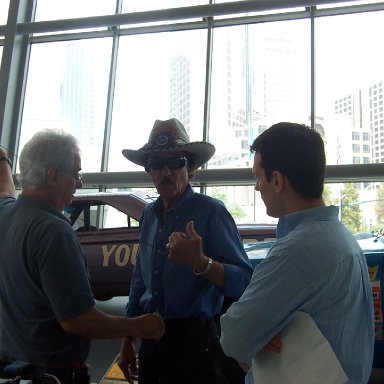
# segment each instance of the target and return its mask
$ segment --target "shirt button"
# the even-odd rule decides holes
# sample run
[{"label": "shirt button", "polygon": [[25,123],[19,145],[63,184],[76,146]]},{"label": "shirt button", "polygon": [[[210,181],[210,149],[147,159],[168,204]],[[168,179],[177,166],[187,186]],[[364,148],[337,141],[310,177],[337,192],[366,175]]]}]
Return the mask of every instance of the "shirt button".
[{"label": "shirt button", "polygon": [[154,271],[155,275],[158,275],[159,271],[157,270]]},{"label": "shirt button", "polygon": [[153,292],[156,297],[158,295],[158,291],[156,290]]}]

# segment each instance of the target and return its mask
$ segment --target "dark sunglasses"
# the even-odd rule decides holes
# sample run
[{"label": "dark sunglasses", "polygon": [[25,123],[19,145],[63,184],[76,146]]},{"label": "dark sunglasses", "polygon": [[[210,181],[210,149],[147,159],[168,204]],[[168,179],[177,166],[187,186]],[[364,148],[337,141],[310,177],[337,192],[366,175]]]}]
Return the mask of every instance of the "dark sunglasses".
[{"label": "dark sunglasses", "polygon": [[160,158],[156,157],[158,158],[151,158],[148,160],[147,167],[153,170],[157,170],[158,171],[163,169],[165,164],[170,170],[175,170],[183,168],[187,163],[187,159],[184,157],[164,158]]}]

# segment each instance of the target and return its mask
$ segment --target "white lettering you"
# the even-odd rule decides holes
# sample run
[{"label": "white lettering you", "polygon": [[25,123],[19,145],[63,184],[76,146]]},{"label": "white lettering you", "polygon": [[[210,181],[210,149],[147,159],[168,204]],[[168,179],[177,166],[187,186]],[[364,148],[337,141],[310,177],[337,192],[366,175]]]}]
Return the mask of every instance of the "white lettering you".
[{"label": "white lettering you", "polygon": [[132,245],[124,244],[118,245],[114,244],[110,246],[106,245],[102,245],[103,267],[109,267],[113,261],[119,267],[123,267],[127,265],[130,261],[132,265],[136,264],[138,250],[140,244],[136,243]]}]

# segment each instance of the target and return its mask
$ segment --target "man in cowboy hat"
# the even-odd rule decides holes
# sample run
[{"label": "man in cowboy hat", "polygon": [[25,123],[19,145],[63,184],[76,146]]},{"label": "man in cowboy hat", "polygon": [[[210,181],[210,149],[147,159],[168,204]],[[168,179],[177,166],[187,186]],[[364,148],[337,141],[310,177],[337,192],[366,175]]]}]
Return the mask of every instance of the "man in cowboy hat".
[{"label": "man in cowboy hat", "polygon": [[[150,312],[159,312],[165,318],[165,335],[157,342],[142,340],[139,353],[139,384],[159,383],[191,383],[208,384],[223,383],[221,361],[223,355],[214,318],[221,312],[225,296],[239,298],[250,280],[253,270],[244,249],[234,221],[222,202],[209,196],[194,192],[189,183],[196,170],[213,156],[215,149],[209,142],[190,142],[184,126],[175,118],[164,121],[156,120],[147,144],[137,150],[126,149],[122,151],[124,156],[131,161],[144,167],[151,177],[160,197],[146,207],[141,219],[140,249],[132,280],[127,315],[131,317]],[[129,382],[137,371],[135,350],[131,339],[125,338],[121,347],[119,364]],[[174,249],[170,235],[176,231],[191,241],[189,251],[181,254]]]}]

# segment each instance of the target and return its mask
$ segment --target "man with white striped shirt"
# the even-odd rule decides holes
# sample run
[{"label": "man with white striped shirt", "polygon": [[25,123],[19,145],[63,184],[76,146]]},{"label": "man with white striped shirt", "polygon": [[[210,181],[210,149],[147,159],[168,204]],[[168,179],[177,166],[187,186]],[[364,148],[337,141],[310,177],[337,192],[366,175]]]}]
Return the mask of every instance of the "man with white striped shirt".
[{"label": "man with white striped shirt", "polygon": [[[268,129],[255,139],[250,150],[255,154],[253,170],[256,180],[255,190],[259,191],[266,206],[268,215],[279,218],[277,233],[278,239],[263,262],[256,267],[250,283],[238,302],[234,303],[221,319],[221,343],[225,353],[243,363],[248,363],[262,351],[278,354],[284,347],[280,335],[284,328],[298,311],[304,312],[311,317],[330,345],[348,378],[348,383],[364,384],[368,382],[372,366],[374,339],[374,324],[372,294],[365,257],[353,236],[338,219],[338,207],[326,206],[322,197],[325,171],[325,157],[323,140],[317,132],[306,126],[293,123],[278,123]],[[248,371],[245,383],[253,383],[252,372]]]}]

